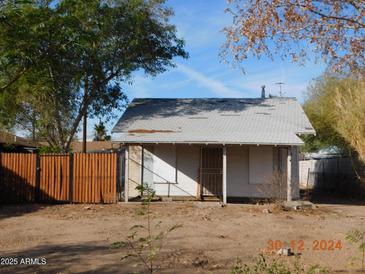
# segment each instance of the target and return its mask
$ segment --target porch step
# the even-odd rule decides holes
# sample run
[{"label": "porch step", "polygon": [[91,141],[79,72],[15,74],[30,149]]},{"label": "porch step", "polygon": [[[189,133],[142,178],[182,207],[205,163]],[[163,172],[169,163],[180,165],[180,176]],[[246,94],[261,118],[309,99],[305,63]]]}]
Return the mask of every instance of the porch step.
[{"label": "porch step", "polygon": [[214,196],[203,196],[202,199],[202,201],[213,201],[217,202],[221,201],[221,198]]}]

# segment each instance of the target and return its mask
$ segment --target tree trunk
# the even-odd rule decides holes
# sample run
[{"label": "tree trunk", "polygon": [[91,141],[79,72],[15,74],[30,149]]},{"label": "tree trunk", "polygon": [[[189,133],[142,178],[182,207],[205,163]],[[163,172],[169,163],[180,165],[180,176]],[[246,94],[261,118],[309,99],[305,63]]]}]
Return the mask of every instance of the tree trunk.
[{"label": "tree trunk", "polygon": [[81,121],[84,116],[85,112],[87,112],[87,109],[90,104],[90,99],[92,99],[95,94],[96,90],[96,86],[97,85],[93,84],[89,95],[89,93],[85,94],[88,96],[86,98],[84,93],[84,96],[83,101],[80,106],[78,113],[73,123],[73,125],[69,134],[68,139],[65,146],[66,150],[69,151],[70,147],[73,137],[77,131],[79,125]]},{"label": "tree trunk", "polygon": [[[86,153],[87,149],[87,114],[87,109],[86,109],[83,115],[83,137],[82,152],[85,153]],[[88,76],[85,77],[84,96],[86,100],[85,101],[89,100],[88,99]]]},{"label": "tree trunk", "polygon": [[77,116],[74,121],[73,124],[72,128],[65,146],[65,148],[68,152],[70,150],[70,146],[74,136],[81,121],[88,106],[88,102],[86,102],[84,101],[81,105]]}]

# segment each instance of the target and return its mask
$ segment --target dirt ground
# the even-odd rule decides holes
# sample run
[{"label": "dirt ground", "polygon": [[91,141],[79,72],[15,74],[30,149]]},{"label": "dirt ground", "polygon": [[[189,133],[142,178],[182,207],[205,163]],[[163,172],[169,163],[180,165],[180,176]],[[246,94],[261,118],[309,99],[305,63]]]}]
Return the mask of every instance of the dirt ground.
[{"label": "dirt ground", "polygon": [[[299,258],[306,266],[317,263],[332,269],[333,273],[355,273],[354,266],[350,266],[350,258],[356,254],[355,248],[345,241],[345,232],[365,224],[365,206],[359,205],[319,204],[317,209],[302,211],[283,211],[273,204],[256,205],[248,204],[228,204],[225,208],[211,202],[166,202],[152,204],[153,217],[158,221],[162,221],[161,230],[175,224],[181,224],[182,227],[172,232],[168,237],[166,244],[158,258],[158,263],[162,268],[161,273],[228,273],[237,257],[242,259],[243,263],[248,263],[261,252],[266,252],[271,239],[273,241],[304,243],[304,248]],[[135,258],[120,259],[129,252],[124,248],[111,250],[110,245],[117,241],[124,241],[130,232],[130,227],[136,224],[144,224],[146,219],[136,214],[139,203],[119,204],[110,205],[43,205],[37,204],[0,206],[0,243],[2,263],[0,273],[144,273],[143,267],[136,265]],[[341,241],[343,248],[313,250],[316,241]],[[22,258],[38,258],[40,265],[19,265]],[[11,266],[4,265],[4,258],[18,258],[18,264]],[[41,265],[41,258],[46,258],[46,265]],[[295,260],[292,256],[286,260]]]}]

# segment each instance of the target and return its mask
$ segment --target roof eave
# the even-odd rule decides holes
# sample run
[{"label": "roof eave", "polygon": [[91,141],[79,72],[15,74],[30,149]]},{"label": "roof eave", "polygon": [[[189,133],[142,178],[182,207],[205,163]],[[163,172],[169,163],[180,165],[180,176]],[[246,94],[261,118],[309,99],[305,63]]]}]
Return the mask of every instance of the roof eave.
[{"label": "roof eave", "polygon": [[124,145],[133,144],[173,144],[204,145],[254,145],[261,146],[259,145],[280,146],[300,146],[304,145],[304,142],[293,143],[283,142],[271,142],[273,143],[267,142],[265,143],[261,142],[224,142],[216,141],[218,142],[208,141],[144,141],[140,140],[138,141],[114,140],[113,143],[119,143]]}]

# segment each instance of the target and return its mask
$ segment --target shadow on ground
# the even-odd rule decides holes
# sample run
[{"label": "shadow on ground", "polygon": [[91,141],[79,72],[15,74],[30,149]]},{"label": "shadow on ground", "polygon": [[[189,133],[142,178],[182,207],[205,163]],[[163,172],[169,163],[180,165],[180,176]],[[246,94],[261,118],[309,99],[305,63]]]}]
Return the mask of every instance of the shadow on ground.
[{"label": "shadow on ground", "polygon": [[0,204],[0,220],[7,218],[20,216],[38,211],[39,211],[48,207],[54,206],[58,204],[52,203],[54,204],[48,204],[28,203],[18,203],[16,204]]},{"label": "shadow on ground", "polygon": [[[119,273],[149,273],[139,260],[133,256],[125,260],[121,259],[129,252],[125,249],[109,249],[109,243],[103,243],[89,242],[81,245],[72,244],[54,245],[43,245],[21,251],[1,253],[0,257],[5,258],[18,258],[18,263],[23,258],[28,258],[37,259],[41,262],[42,258],[46,258],[46,265],[24,265],[0,266],[0,273],[22,273],[26,274],[41,273]],[[218,269],[213,267],[219,266],[215,262],[202,253],[205,251],[191,250],[184,250],[176,248],[176,250],[171,250],[161,253],[155,261],[158,265],[158,273],[205,273],[209,270],[214,269],[213,273],[226,273],[224,264],[220,264]],[[183,264],[181,260],[187,261]],[[228,266],[230,266],[230,260]]]},{"label": "shadow on ground", "polygon": [[[0,254],[2,258],[18,258],[18,265],[6,266],[0,266],[0,273],[85,273],[130,273],[131,270],[126,269],[120,261],[121,255],[120,251],[110,249],[107,244],[105,245],[95,244],[97,243],[89,243],[84,244],[48,245],[44,245],[17,252],[9,252]],[[20,258],[38,258],[41,262],[41,258],[45,258],[47,263],[44,265],[20,265]]]},{"label": "shadow on ground", "polygon": [[[0,273],[22,273],[26,274],[41,273],[103,273],[107,274],[118,273],[148,273],[141,265],[135,267],[137,260],[132,258],[127,260],[121,260],[126,251],[119,249],[110,249],[108,244],[104,245],[93,242],[89,242],[81,245],[72,244],[54,245],[44,245],[17,252],[9,252],[0,254],[2,258],[18,258],[19,263],[21,258],[37,259],[46,258],[47,263],[44,265],[24,265],[0,266]],[[199,260],[193,260],[193,266],[188,266],[175,261],[171,257],[185,257],[189,251],[185,250],[185,255],[181,254],[182,250],[173,255],[174,251],[163,255],[158,261],[165,263],[170,262],[158,271],[161,273],[228,273],[234,259],[217,264],[209,258],[203,255]],[[360,271],[336,270],[331,273],[363,273]],[[253,260],[247,257],[246,260]]]},{"label": "shadow on ground", "polygon": [[310,195],[310,201],[317,204],[328,204],[349,205],[365,205],[365,197],[364,199],[353,197],[346,195],[342,195],[337,193],[321,191],[313,191]]},{"label": "shadow on ground", "polygon": [[[134,257],[129,257],[126,259],[121,259],[129,252],[125,249],[110,249],[110,243],[104,242],[103,243],[89,242],[81,244],[43,245],[15,252],[11,252],[1,253],[0,257],[5,258],[18,258],[18,265],[0,265],[0,273],[20,273],[24,274],[43,273],[102,273],[108,274],[117,273],[149,273],[143,265],[140,260]],[[174,252],[166,252],[160,254],[155,263],[158,263],[158,273],[187,273],[187,266],[177,262],[174,257],[181,256],[180,250],[178,253]],[[46,258],[46,264],[20,265],[21,258],[30,258],[41,263]],[[207,267],[207,265],[197,266],[193,266],[189,262],[188,273],[196,273],[196,270],[202,270],[202,267]],[[196,252],[185,250],[183,257],[189,256],[190,253],[196,254]]]}]

